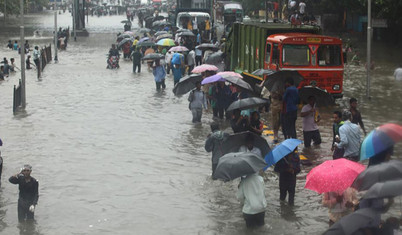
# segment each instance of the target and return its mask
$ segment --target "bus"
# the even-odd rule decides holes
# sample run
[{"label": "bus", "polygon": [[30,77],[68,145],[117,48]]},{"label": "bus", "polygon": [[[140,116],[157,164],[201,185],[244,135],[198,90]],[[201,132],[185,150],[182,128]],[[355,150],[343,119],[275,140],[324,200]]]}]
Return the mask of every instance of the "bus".
[{"label": "bus", "polygon": [[314,83],[319,87],[326,90],[333,95],[334,98],[342,98],[344,63],[342,49],[342,41],[338,38],[326,36],[307,33],[285,33],[270,35],[266,40],[266,51],[264,63],[264,69],[275,70],[273,71],[284,70],[296,70],[303,76],[304,80],[299,84],[299,88]]}]

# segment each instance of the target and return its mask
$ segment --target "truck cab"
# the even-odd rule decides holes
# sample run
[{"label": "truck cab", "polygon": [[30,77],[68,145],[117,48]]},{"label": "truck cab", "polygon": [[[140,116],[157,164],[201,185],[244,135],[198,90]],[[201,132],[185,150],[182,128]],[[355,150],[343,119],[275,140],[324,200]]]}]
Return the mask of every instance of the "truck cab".
[{"label": "truck cab", "polygon": [[264,69],[277,70],[297,70],[304,78],[299,87],[309,85],[313,82],[319,87],[326,90],[336,98],[342,97],[343,79],[344,66],[342,50],[342,42],[339,38],[305,33],[285,33],[270,35],[266,41],[266,51],[264,65]]}]

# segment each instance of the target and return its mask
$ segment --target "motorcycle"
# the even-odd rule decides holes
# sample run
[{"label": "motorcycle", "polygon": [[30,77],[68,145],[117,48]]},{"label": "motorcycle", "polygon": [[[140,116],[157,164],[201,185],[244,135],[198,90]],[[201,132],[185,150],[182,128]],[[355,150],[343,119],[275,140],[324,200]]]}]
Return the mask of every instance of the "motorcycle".
[{"label": "motorcycle", "polygon": [[115,69],[119,68],[119,57],[117,56],[111,56],[107,61],[107,69]]}]

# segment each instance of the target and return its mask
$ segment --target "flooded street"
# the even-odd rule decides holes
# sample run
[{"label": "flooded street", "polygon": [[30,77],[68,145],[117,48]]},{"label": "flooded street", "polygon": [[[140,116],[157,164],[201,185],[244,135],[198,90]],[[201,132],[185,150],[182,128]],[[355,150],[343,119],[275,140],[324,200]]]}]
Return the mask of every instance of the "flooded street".
[{"label": "flooded street", "polygon": [[[59,52],[59,63],[46,65],[41,82],[36,79],[36,70],[26,71],[27,113],[12,114],[13,86],[18,84],[19,72],[0,83],[0,136],[5,144],[0,148],[4,161],[0,192],[0,234],[229,234],[321,234],[328,226],[328,209],[321,206],[321,196],[304,188],[305,176],[312,167],[303,166],[298,178],[294,208],[281,207],[279,203],[278,177],[270,168],[266,173],[266,196],[268,204],[264,227],[256,231],[246,231],[240,205],[235,196],[239,181],[227,183],[211,180],[211,155],[204,150],[205,139],[210,131],[211,113],[203,114],[202,124],[193,125],[186,96],[176,98],[172,92],[173,78],[170,74],[166,80],[167,90],[157,94],[153,76],[143,64],[142,74],[133,74],[131,61],[120,61],[120,70],[106,70],[106,55],[118,32],[123,30],[122,16],[89,17],[88,29],[90,37],[78,37],[75,43],[71,37],[66,51]],[[402,123],[402,83],[395,81],[392,75],[399,55],[394,54],[395,61],[388,61],[383,54],[378,57],[372,79],[371,101],[365,98],[365,67],[349,66],[350,77],[344,80],[344,98],[338,101],[341,109],[348,106],[349,97],[357,97],[367,131],[386,122]],[[17,173],[24,163],[30,163],[33,167],[32,176],[38,180],[40,197],[35,216],[37,222],[34,228],[22,228],[18,226],[17,213],[18,188],[8,182],[8,177]],[[316,165],[331,158],[330,148],[332,137],[332,109],[322,111],[320,129],[324,144],[304,152]],[[35,29],[43,32],[43,38],[28,37],[31,46],[50,44],[53,27],[53,13],[47,12],[40,15],[29,16],[27,34],[32,36]],[[6,42],[10,39],[19,41],[17,28],[8,27],[0,36],[0,57],[14,57],[19,68],[20,62],[18,52],[5,50]],[[58,15],[58,25],[65,28],[72,25],[70,14]],[[392,214],[400,215],[400,199],[397,198]],[[301,118],[297,118],[298,135],[301,139]],[[402,150],[400,145],[396,148],[394,156],[401,156]]]}]

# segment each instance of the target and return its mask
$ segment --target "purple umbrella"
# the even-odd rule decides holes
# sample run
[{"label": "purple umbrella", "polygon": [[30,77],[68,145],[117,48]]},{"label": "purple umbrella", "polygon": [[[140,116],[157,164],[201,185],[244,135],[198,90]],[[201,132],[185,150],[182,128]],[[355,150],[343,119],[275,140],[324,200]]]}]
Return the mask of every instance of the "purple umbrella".
[{"label": "purple umbrella", "polygon": [[149,37],[143,37],[145,38],[141,38],[138,42],[139,43],[150,40]]},{"label": "purple umbrella", "polygon": [[219,82],[223,82],[226,80],[220,75],[214,75],[212,76],[207,77],[200,83],[203,85],[210,83]]}]

